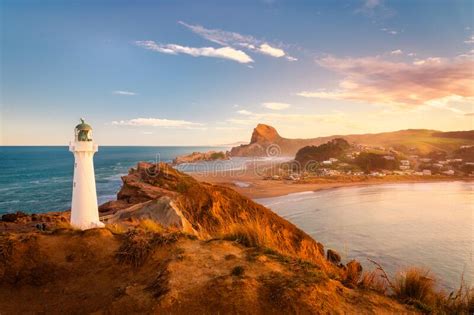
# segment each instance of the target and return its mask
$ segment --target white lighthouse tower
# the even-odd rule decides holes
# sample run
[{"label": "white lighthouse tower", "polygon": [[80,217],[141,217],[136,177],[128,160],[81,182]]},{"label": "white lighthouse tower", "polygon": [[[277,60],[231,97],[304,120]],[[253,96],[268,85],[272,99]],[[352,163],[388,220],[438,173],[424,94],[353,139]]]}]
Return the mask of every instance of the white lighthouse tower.
[{"label": "white lighthouse tower", "polygon": [[98,145],[94,144],[92,140],[92,127],[86,123],[81,118],[81,123],[75,127],[75,140],[70,142],[69,151],[73,152],[75,160],[74,167],[73,189],[72,194],[71,219],[71,225],[82,230],[93,228],[101,227],[105,226],[99,219],[97,198],[94,169],[93,158],[94,153],[98,151]]}]

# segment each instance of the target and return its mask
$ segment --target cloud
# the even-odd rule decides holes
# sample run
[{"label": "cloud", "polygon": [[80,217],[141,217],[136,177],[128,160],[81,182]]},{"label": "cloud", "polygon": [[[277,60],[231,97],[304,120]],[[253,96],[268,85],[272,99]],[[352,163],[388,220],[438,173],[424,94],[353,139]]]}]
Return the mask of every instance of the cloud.
[{"label": "cloud", "polygon": [[244,52],[240,50],[237,50],[231,47],[223,47],[219,48],[209,47],[203,47],[197,48],[193,47],[189,47],[173,44],[167,44],[165,45],[157,43],[153,41],[136,41],[135,44],[141,47],[157,52],[176,55],[177,54],[186,54],[195,57],[203,56],[204,57],[210,57],[226,59],[232,60],[241,63],[250,63],[254,60]]},{"label": "cloud", "polygon": [[325,99],[356,101],[384,105],[391,105],[404,107],[429,106],[446,106],[447,102],[456,101],[472,102],[474,95],[474,77],[472,73],[474,62],[473,58],[456,58],[452,59],[430,58],[415,61],[414,64],[399,62],[386,61],[378,57],[354,58],[338,58],[329,56],[316,61],[321,66],[340,74],[343,78],[339,83],[339,89],[333,90],[304,91],[297,94],[301,96]]},{"label": "cloud", "polygon": [[118,95],[132,96],[137,95],[135,92],[127,91],[119,90],[115,90],[117,91],[113,91],[112,93]]},{"label": "cloud", "polygon": [[236,112],[243,115],[251,115],[252,113],[250,111],[246,110],[240,110]]},{"label": "cloud", "polygon": [[285,52],[281,49],[273,47],[268,44],[265,43],[261,45],[260,46],[258,50],[262,53],[273,57],[279,58],[285,56]]},{"label": "cloud", "polygon": [[465,39],[464,43],[469,44],[474,44],[474,35],[472,36],[466,40]]},{"label": "cloud", "polygon": [[386,28],[384,28],[380,29],[380,30],[388,34],[393,35],[397,35],[399,32],[395,30]]},{"label": "cloud", "polygon": [[194,25],[188,24],[182,21],[178,21],[178,23],[186,27],[194,33],[211,42],[224,46],[228,46],[241,49],[245,49],[254,53],[258,53],[277,58],[285,57],[288,61],[297,61],[297,58],[290,56],[280,47],[276,47],[265,41],[256,38],[250,35],[243,35],[235,32],[231,32],[218,29],[209,29],[199,25]]},{"label": "cloud", "polygon": [[395,50],[391,51],[390,55],[391,54],[394,55],[402,55],[403,53],[403,51],[399,49]]},{"label": "cloud", "polygon": [[192,129],[204,126],[203,124],[182,120],[175,120],[156,118],[135,118],[135,119],[115,121],[112,122],[112,125],[125,126],[148,127],[156,127],[177,128],[183,128]]},{"label": "cloud", "polygon": [[286,103],[272,102],[265,102],[267,103],[263,103],[262,106],[268,109],[275,110],[281,110],[289,108],[291,105]]}]

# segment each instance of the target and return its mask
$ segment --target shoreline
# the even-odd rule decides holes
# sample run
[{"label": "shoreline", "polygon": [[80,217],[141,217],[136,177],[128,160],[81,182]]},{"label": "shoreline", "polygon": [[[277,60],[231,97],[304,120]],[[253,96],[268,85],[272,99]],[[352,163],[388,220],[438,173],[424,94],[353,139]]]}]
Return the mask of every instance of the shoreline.
[{"label": "shoreline", "polygon": [[[408,184],[421,183],[444,182],[455,182],[459,181],[466,182],[474,182],[474,178],[460,177],[449,178],[442,176],[434,176],[431,178],[423,178],[408,176],[399,176],[390,178],[363,178],[354,180],[348,178],[343,180],[324,178],[319,178],[314,182],[304,182],[300,183],[283,180],[264,180],[256,176],[253,176],[247,173],[239,176],[230,176],[223,172],[220,174],[199,174],[187,173],[192,177],[200,181],[207,182],[213,184],[226,186],[235,190],[239,193],[253,200],[285,196],[296,193],[309,192],[315,192],[325,190],[350,187],[359,187],[388,184]],[[243,187],[236,183],[247,183],[248,187]]]}]

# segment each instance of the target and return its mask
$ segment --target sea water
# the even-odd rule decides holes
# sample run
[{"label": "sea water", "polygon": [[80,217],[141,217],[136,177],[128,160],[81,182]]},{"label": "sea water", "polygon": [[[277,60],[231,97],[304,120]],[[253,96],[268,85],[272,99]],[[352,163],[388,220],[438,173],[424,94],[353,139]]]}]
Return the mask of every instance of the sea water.
[{"label": "sea water", "polygon": [[328,248],[334,249],[340,253],[346,262],[351,259],[358,259],[365,268],[375,268],[367,257],[379,263],[392,275],[408,267],[416,266],[429,268],[445,289],[452,290],[460,285],[462,274],[467,283],[474,284],[474,267],[473,258],[474,236],[474,182],[455,182],[416,183],[412,184],[390,184],[333,189],[321,191],[292,194],[285,196],[256,200],[299,227]]},{"label": "sea water", "polygon": [[[68,147],[63,146],[39,147],[5,147],[0,147],[0,214],[9,212],[22,211],[29,213],[34,213],[66,210],[70,208],[72,190],[73,170],[74,158],[72,153],[68,151]],[[157,161],[170,162],[178,155],[187,154],[197,151],[202,152],[212,150],[219,151],[229,149],[224,147],[175,147],[99,146],[99,150],[94,157],[96,184],[99,204],[116,198],[116,194],[121,187],[121,176],[126,175],[129,169],[134,166],[140,161],[159,162]],[[222,169],[239,166],[238,161],[231,163],[222,162]],[[182,165],[189,171],[201,171],[203,166],[197,167]]]}]

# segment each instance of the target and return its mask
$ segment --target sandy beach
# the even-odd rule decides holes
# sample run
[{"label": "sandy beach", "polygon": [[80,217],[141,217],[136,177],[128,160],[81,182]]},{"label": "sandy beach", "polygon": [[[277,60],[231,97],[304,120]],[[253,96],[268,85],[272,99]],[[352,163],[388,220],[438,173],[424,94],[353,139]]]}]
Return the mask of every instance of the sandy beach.
[{"label": "sandy beach", "polygon": [[393,183],[417,183],[447,181],[474,181],[474,179],[469,177],[439,176],[408,176],[390,175],[383,177],[355,176],[351,177],[325,177],[306,179],[302,181],[280,180],[264,180],[262,176],[258,175],[251,166],[244,171],[220,171],[204,173],[188,173],[193,177],[200,181],[227,186],[252,199],[275,197],[295,193],[309,191],[315,191],[335,188],[374,185]]}]

